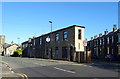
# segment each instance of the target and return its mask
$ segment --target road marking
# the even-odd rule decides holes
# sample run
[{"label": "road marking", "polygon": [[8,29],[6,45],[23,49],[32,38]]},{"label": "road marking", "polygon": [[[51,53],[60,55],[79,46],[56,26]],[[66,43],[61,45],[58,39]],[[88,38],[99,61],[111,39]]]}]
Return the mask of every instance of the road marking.
[{"label": "road marking", "polygon": [[37,64],[39,63],[35,63],[33,64]]},{"label": "road marking", "polygon": [[90,66],[88,67],[93,67],[91,66]]},{"label": "road marking", "polygon": [[28,76],[25,74],[21,74],[24,75],[25,78],[28,79]]},{"label": "road marking", "polygon": [[15,73],[18,75],[22,77],[22,79],[25,79],[23,75],[18,73]]},{"label": "road marking", "polygon": [[8,63],[4,61],[0,61],[1,63],[9,65],[8,64]]},{"label": "road marking", "polygon": [[21,79],[28,79],[28,77],[26,78],[23,74],[17,73],[0,73],[1,74],[7,74],[5,75],[12,74],[17,75],[21,77],[23,78]]},{"label": "road marking", "polygon": [[67,72],[72,73],[74,74],[75,72],[63,69],[56,67],[54,67],[55,69]]},{"label": "road marking", "polygon": [[12,69],[8,64],[8,63],[4,61],[0,61],[0,62],[4,64],[8,67],[11,72],[12,73],[0,73],[1,74],[14,74],[18,75],[22,77],[22,79],[28,79],[27,75],[18,73],[15,73]]},{"label": "road marking", "polygon": [[33,63],[41,66],[47,66],[45,64]]}]

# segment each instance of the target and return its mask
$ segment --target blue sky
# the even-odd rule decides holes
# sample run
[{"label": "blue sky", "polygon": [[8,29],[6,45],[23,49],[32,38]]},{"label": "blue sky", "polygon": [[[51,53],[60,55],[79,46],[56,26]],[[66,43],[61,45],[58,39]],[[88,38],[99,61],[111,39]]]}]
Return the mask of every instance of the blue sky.
[{"label": "blue sky", "polygon": [[107,27],[108,31],[112,31],[113,25],[113,24],[117,24],[118,26],[118,3],[116,2],[3,2],[2,5],[2,34],[6,35],[6,42],[9,43],[12,41],[13,41],[16,43],[18,43],[18,37],[20,38],[20,42],[24,42],[24,41],[28,40],[29,37],[38,36],[42,34],[50,32],[50,25],[48,21],[51,20],[53,23],[53,30],[61,29],[62,28],[67,27],[74,24],[79,25],[85,26],[85,38],[87,38],[89,40],[92,36],[97,35],[99,35],[99,33],[103,33],[103,35],[105,30]]}]

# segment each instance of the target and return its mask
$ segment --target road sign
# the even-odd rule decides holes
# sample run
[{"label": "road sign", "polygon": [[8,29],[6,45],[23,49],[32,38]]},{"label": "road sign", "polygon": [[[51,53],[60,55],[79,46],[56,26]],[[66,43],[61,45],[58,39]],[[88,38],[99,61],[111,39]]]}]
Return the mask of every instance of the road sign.
[{"label": "road sign", "polygon": [[50,38],[48,36],[46,39],[47,42],[50,42]]},{"label": "road sign", "polygon": [[87,40],[84,40],[83,43],[84,46],[87,46]]}]

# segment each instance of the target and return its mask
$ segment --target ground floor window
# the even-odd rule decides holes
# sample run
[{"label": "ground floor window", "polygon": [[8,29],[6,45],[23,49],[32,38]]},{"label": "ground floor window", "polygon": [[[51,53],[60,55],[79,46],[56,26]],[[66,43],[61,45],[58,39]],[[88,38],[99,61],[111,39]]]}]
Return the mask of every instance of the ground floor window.
[{"label": "ground floor window", "polygon": [[62,58],[67,58],[68,56],[68,51],[67,47],[62,47]]},{"label": "ground floor window", "polygon": [[112,54],[114,54],[114,49],[112,49]]},{"label": "ground floor window", "polygon": [[49,48],[47,46],[46,50],[46,54],[47,56],[49,52]]},{"label": "ground floor window", "polygon": [[118,48],[118,55],[120,55],[120,45]]},{"label": "ground floor window", "polygon": [[56,47],[55,50],[55,56],[58,56],[58,47]]},{"label": "ground floor window", "polygon": [[109,47],[107,47],[107,54],[109,54]]}]

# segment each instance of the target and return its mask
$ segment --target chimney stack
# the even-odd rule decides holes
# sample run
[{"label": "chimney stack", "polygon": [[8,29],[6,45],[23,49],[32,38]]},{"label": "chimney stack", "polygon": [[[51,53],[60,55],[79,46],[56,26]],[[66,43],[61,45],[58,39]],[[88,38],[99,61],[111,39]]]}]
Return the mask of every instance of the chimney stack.
[{"label": "chimney stack", "polygon": [[94,38],[95,39],[99,36],[95,35]]},{"label": "chimney stack", "polygon": [[113,25],[113,32],[117,31],[117,25]]},{"label": "chimney stack", "polygon": [[100,32],[99,37],[102,37],[102,33],[101,34]]},{"label": "chimney stack", "polygon": [[108,33],[108,30],[106,28],[105,35],[109,34]]},{"label": "chimney stack", "polygon": [[93,37],[91,37],[91,40],[93,40]]},{"label": "chimney stack", "polygon": [[30,38],[29,37],[28,42],[31,42],[32,40],[32,38]]}]

